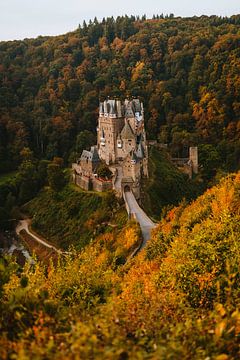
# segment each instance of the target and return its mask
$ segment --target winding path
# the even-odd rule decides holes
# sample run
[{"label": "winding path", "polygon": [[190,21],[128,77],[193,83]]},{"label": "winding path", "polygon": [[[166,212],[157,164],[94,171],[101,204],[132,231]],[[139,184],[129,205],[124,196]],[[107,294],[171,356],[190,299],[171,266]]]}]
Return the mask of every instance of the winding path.
[{"label": "winding path", "polygon": [[143,237],[143,242],[139,250],[140,250],[145,247],[145,246],[147,242],[150,238],[152,229],[155,228],[156,224],[150,219],[139,205],[136,200],[132,192],[130,191],[125,191],[124,194],[124,198],[126,205],[127,210],[129,215],[134,217],[138,222],[141,228],[142,233]]},{"label": "winding path", "polygon": [[16,228],[16,231],[17,235],[20,235],[20,232],[23,230],[25,230],[27,233],[28,234],[38,242],[45,246],[46,247],[55,251],[60,254],[62,253],[62,251],[58,249],[52,245],[51,245],[40,238],[33,233],[29,230],[29,219],[25,219],[27,220],[20,220]]}]

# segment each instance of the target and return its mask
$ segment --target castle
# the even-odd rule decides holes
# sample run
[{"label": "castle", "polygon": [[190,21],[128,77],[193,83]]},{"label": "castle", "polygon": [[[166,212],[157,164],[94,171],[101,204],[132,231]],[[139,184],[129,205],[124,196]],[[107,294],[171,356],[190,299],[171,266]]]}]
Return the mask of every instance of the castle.
[{"label": "castle", "polygon": [[[105,191],[113,188],[121,196],[124,189],[132,190],[136,198],[140,198],[141,181],[143,177],[148,177],[148,152],[144,122],[144,111],[143,104],[136,98],[131,100],[127,99],[122,103],[120,100],[110,99],[100,102],[97,132],[97,145],[91,147],[90,151],[84,150],[79,160],[73,166],[73,179],[76,184],[86,190]],[[98,171],[99,167],[103,163],[107,165],[112,174],[111,178],[104,178],[99,176]]]}]

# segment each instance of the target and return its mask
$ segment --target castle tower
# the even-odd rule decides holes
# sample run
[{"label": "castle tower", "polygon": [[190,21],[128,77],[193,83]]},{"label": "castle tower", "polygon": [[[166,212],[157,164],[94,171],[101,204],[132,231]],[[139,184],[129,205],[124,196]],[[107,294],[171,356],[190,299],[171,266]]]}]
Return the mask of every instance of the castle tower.
[{"label": "castle tower", "polygon": [[108,164],[112,164],[124,161],[124,164],[130,153],[136,157],[136,164],[129,165],[129,170],[132,168],[131,174],[128,172],[128,178],[132,178],[133,183],[139,183],[141,175],[148,176],[148,154],[144,122],[144,114],[143,105],[139,99],[126,99],[123,104],[120,100],[109,99],[100,103],[99,110],[98,133],[98,149],[99,157]]},{"label": "castle tower", "polygon": [[198,147],[190,147],[189,150],[189,159],[192,163],[192,170],[194,174],[197,174],[198,172]]},{"label": "castle tower", "polygon": [[109,99],[100,104],[99,109],[99,114],[98,127],[97,129],[98,133],[97,140],[99,156],[103,160],[108,164],[115,163],[116,159],[117,147],[117,138],[124,125],[124,119],[122,115],[121,102],[114,100]]}]

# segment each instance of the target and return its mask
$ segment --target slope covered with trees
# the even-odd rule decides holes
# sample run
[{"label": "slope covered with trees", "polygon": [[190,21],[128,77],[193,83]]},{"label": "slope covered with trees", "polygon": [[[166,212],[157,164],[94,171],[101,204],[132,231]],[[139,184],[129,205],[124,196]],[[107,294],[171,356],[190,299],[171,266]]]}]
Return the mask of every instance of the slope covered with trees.
[{"label": "slope covered with trees", "polygon": [[239,358],[240,315],[239,310],[239,271],[240,175],[239,173],[223,179],[219,185],[209,190],[190,205],[185,205],[172,209],[156,228],[146,249],[135,258],[123,265],[121,259],[126,257],[133,245],[138,241],[139,229],[135,224],[130,224],[118,234],[113,232],[99,236],[82,251],[61,260],[55,268],[51,265],[46,268],[38,262],[34,267],[27,265],[21,270],[13,262],[1,261],[0,272],[0,359],[122,359],[205,359],[226,360]]},{"label": "slope covered with trees", "polygon": [[144,208],[147,214],[152,216],[157,219],[171,207],[178,204],[182,201],[189,201],[195,198],[204,191],[202,179],[196,176],[194,179],[189,179],[189,177],[177,168],[172,162],[168,152],[164,149],[158,149],[154,147],[149,147],[149,161],[148,163],[149,175],[148,179],[144,179],[141,197],[141,204]]},{"label": "slope covered with trees", "polygon": [[143,97],[145,104],[148,136],[172,144],[172,151],[176,154],[183,155],[190,144],[204,144],[201,148],[203,154],[210,153],[213,157],[204,161],[210,164],[209,174],[217,169],[214,160],[221,159],[217,166],[228,171],[236,169],[239,165],[240,109],[240,15],[229,18],[212,17],[176,18],[155,17],[151,20],[128,17],[108,18],[100,22],[96,20],[70,33],[55,37],[40,37],[33,39],[0,43],[0,172],[15,169],[20,160],[19,155],[23,147],[29,146],[37,157],[51,159],[55,156],[64,157],[65,161],[74,159],[85,146],[89,146],[94,140],[99,97],[136,95]]}]

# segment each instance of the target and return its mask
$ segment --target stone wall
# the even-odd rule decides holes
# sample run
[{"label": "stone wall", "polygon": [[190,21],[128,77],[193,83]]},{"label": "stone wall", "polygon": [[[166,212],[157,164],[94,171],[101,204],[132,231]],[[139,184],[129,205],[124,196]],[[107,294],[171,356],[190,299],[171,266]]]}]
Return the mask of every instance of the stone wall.
[{"label": "stone wall", "polygon": [[111,190],[113,189],[113,184],[111,180],[107,181],[108,180],[103,180],[95,178],[95,179],[92,180],[93,190],[96,191],[101,192]]},{"label": "stone wall", "polygon": [[190,159],[192,163],[193,173],[196,174],[198,173],[198,147],[190,147],[189,152],[189,159]]},{"label": "stone wall", "polygon": [[76,175],[75,178],[75,184],[82,188],[83,189],[87,191],[90,190],[92,190],[92,183],[90,178],[83,176]]},{"label": "stone wall", "polygon": [[[124,125],[124,120],[123,118],[119,118],[101,117],[100,115],[99,119],[98,134],[98,142],[99,152],[100,158],[106,162],[108,165],[112,162],[114,163],[116,159],[117,140],[117,136],[119,132],[120,132]],[[105,145],[101,145],[101,141],[100,140],[102,133],[102,131],[104,131],[105,139]]]}]

